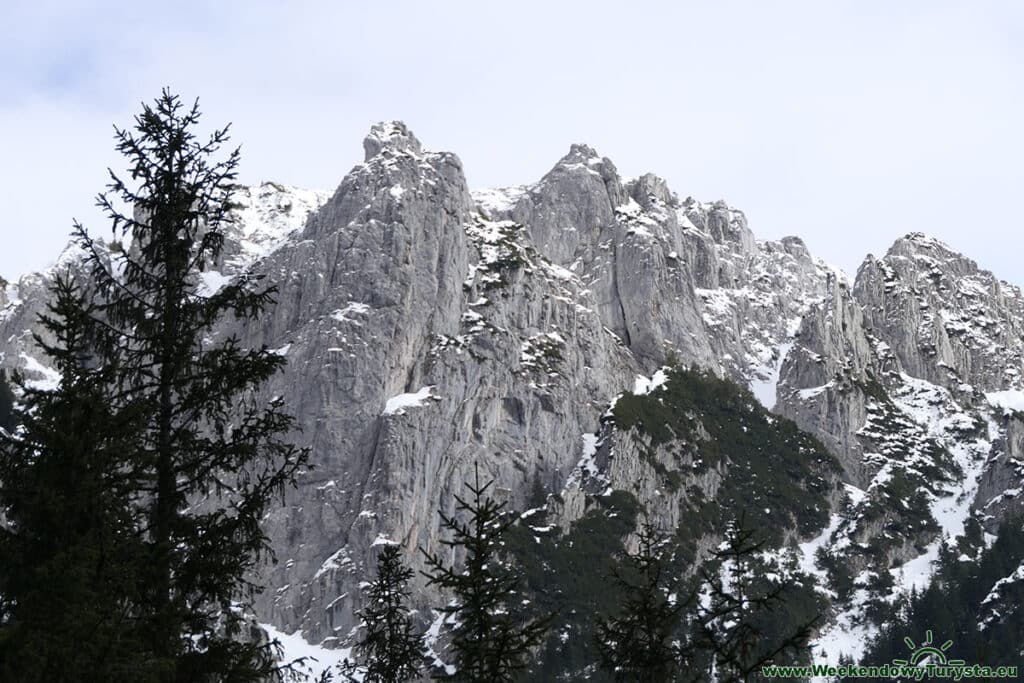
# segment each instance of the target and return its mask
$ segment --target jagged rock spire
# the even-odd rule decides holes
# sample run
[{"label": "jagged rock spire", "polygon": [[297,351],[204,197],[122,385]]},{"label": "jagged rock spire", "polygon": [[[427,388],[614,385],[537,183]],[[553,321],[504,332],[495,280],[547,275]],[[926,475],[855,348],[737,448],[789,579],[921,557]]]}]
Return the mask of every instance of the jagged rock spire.
[{"label": "jagged rock spire", "polygon": [[417,154],[422,153],[422,147],[420,142],[402,121],[393,120],[374,124],[363,143],[365,155],[364,161],[368,161],[386,149]]}]

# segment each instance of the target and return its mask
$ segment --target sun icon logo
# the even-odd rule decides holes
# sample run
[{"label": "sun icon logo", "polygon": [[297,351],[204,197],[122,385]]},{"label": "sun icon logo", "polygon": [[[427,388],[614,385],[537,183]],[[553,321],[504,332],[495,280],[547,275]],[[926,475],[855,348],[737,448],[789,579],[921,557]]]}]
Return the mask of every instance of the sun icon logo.
[{"label": "sun icon logo", "polygon": [[946,653],[953,644],[953,640],[948,640],[939,647],[934,646],[933,631],[929,629],[926,633],[926,639],[918,646],[909,636],[903,640],[911,651],[910,660],[894,659],[893,664],[906,666],[910,665],[914,666],[926,664],[933,664],[957,667],[965,666],[965,660],[947,660]]}]

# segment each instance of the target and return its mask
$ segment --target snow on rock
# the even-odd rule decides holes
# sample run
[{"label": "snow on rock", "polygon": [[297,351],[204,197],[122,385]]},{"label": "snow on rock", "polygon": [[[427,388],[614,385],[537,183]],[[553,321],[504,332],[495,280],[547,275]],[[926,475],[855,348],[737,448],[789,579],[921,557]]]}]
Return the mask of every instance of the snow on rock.
[{"label": "snow on rock", "polygon": [[816,662],[831,665],[838,665],[842,656],[849,656],[856,662],[861,660],[870,642],[877,634],[877,627],[859,621],[861,607],[842,612],[811,642],[810,647]]},{"label": "snow on rock", "polygon": [[347,305],[343,308],[334,310],[330,315],[331,318],[339,322],[350,322],[356,325],[362,325],[354,316],[368,314],[371,309],[368,304],[353,301],[349,301]]},{"label": "snow on rock", "polygon": [[1007,605],[1003,592],[1007,587],[1013,584],[1024,582],[1024,564],[1020,564],[1016,570],[1009,575],[998,580],[992,587],[981,603],[981,612],[983,616],[980,623],[982,629],[988,628],[993,624],[1020,610],[1020,606],[1016,604]]},{"label": "snow on rock", "polygon": [[586,473],[591,476],[595,476],[599,473],[594,458],[597,452],[598,444],[598,435],[594,434],[582,434],[582,453],[581,458],[578,464],[578,469]]},{"label": "snow on rock", "polygon": [[20,356],[24,362],[24,371],[31,374],[36,374],[42,378],[29,380],[25,383],[31,388],[46,391],[53,391],[59,386],[61,379],[61,373],[51,368],[44,365],[34,358],[22,353]]},{"label": "snow on rock", "polygon": [[436,651],[437,644],[440,637],[441,631],[446,622],[446,615],[441,612],[435,612],[435,618],[424,634],[423,640],[426,657],[431,666],[443,669],[450,677],[456,673],[456,667],[443,661],[440,656]]},{"label": "snow on rock", "polygon": [[814,576],[825,585],[826,573],[817,567],[816,560],[816,554],[819,549],[826,546],[843,521],[843,516],[835,512],[831,517],[829,523],[818,536],[798,545],[800,571],[806,574]]},{"label": "snow on rock", "polygon": [[654,390],[664,385],[668,379],[666,372],[667,368],[662,368],[655,372],[653,376],[649,378],[639,375],[636,378],[634,385],[633,394],[638,395],[645,395],[649,394]]},{"label": "snow on rock", "polygon": [[992,405],[1007,411],[1015,411],[1024,412],[1024,391],[1020,390],[1004,390],[1006,391],[990,392],[985,394],[987,401]]},{"label": "snow on rock", "polygon": [[405,414],[406,409],[410,408],[423,406],[428,399],[437,397],[432,395],[433,385],[423,387],[415,392],[399,394],[388,399],[381,414],[384,415],[400,415]]},{"label": "snow on rock", "polygon": [[778,385],[782,366],[793,345],[793,341],[788,341],[779,346],[775,359],[766,369],[763,365],[760,371],[753,372],[753,377],[750,381],[750,389],[758,400],[766,409],[770,410],[774,408],[777,401]]},{"label": "snow on rock", "polygon": [[198,295],[208,297],[213,295],[230,282],[231,277],[226,275],[219,271],[213,270],[209,270],[201,273],[199,279]]},{"label": "snow on rock", "polygon": [[302,189],[273,182],[265,182],[256,186],[242,186],[236,190],[233,199],[237,207],[233,212],[234,221],[224,230],[227,237],[225,267],[230,274],[239,273],[278,248],[290,237],[302,229],[310,215],[326,202],[331,193],[327,191]]},{"label": "snow on rock", "polygon": [[349,554],[347,546],[343,546],[328,557],[321,565],[318,569],[313,578],[316,579],[323,575],[353,564]]},{"label": "snow on rock", "polygon": [[797,393],[801,400],[807,400],[817,396],[825,392],[834,387],[834,382],[831,382],[818,386],[800,389]]},{"label": "snow on rock", "polygon": [[[19,297],[19,289],[17,284],[13,283],[6,283],[0,291],[0,322],[13,314],[14,312],[22,303]],[[0,284],[4,283],[1,277],[0,279]]]},{"label": "snow on rock", "polygon": [[481,209],[494,216],[511,211],[515,204],[528,190],[523,185],[504,188],[489,188],[473,190],[471,194],[474,201]]},{"label": "snow on rock", "polygon": [[389,538],[385,534],[379,533],[371,544],[371,547],[375,547],[385,545],[395,546],[400,544],[395,541]]},{"label": "snow on rock", "polygon": [[[331,649],[309,643],[304,639],[300,630],[288,635],[269,623],[261,623],[260,627],[266,632],[271,641],[277,640],[281,647],[281,656],[279,660],[282,664],[292,663],[295,670],[310,677],[314,681],[326,671],[336,671],[338,666],[352,657],[352,648]],[[362,681],[362,676],[358,674],[356,680]]]}]

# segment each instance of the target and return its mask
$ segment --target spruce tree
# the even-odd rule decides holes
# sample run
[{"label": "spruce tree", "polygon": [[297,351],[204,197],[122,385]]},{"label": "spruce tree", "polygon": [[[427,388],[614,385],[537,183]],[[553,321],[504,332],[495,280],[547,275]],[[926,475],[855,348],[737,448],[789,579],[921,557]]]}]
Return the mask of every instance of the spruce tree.
[{"label": "spruce tree", "polygon": [[0,369],[0,429],[10,432],[13,431],[15,423],[14,406],[15,399],[12,391],[8,383],[6,374]]},{"label": "spruce tree", "polygon": [[214,332],[218,324],[235,322],[235,330],[253,322],[274,299],[275,290],[245,276],[211,293],[203,284],[203,272],[217,263],[232,216],[232,195],[240,153],[222,151],[229,138],[227,128],[216,130],[206,139],[198,139],[199,103],[187,107],[166,89],[152,106],[145,104],[132,129],[115,129],[118,151],[127,158],[128,181],[111,171],[108,189],[97,199],[123,249],[105,250],[76,222],[77,243],[84,249],[96,294],[96,311],[92,318],[103,361],[114,373],[114,406],[136,406],[140,423],[129,449],[136,463],[136,499],[144,519],[141,529],[147,551],[139,607],[139,630],[164,681],[243,681],[263,679],[275,669],[270,647],[244,635],[250,625],[246,613],[257,588],[251,581],[270,548],[259,521],[302,469],[309,454],[286,440],[295,423],[278,400],[261,398],[261,386],[284,366],[285,359],[265,348],[245,348],[235,334]]},{"label": "spruce tree", "polygon": [[552,616],[529,617],[524,614],[519,575],[505,559],[504,537],[517,518],[505,511],[506,503],[496,501],[487,494],[494,480],[481,483],[477,465],[473,482],[464,484],[471,495],[467,499],[455,495],[456,511],[451,517],[441,512],[442,528],[450,535],[441,543],[465,558],[461,571],[451,564],[439,553],[430,553],[422,549],[429,571],[423,572],[429,583],[450,592],[454,599],[440,610],[452,626],[451,649],[455,656],[455,673],[434,672],[439,679],[470,683],[499,683],[512,680],[529,665],[530,650],[542,644]]},{"label": "spruce tree", "polygon": [[136,495],[133,464],[126,456],[139,423],[132,410],[112,412],[111,367],[97,366],[90,345],[91,308],[77,285],[63,275],[54,282],[53,301],[39,321],[56,342],[46,344],[39,335],[35,341],[62,378],[55,389],[44,389],[16,378],[22,396],[16,412],[20,428],[15,434],[0,433],[0,507],[6,520],[0,529],[0,680],[31,682],[76,680],[151,681],[155,674],[138,630],[139,571],[144,554],[136,532],[140,520],[133,502]]},{"label": "spruce tree", "polygon": [[639,532],[638,550],[624,554],[623,561],[613,571],[612,580],[624,598],[618,616],[598,618],[596,636],[600,667],[612,674],[615,680],[660,683],[672,681],[687,658],[681,634],[683,611],[691,601],[681,595],[682,583],[679,575],[672,572],[672,559],[668,542],[649,525],[644,525]]},{"label": "spruce tree", "polygon": [[401,683],[416,679],[424,663],[424,649],[421,636],[415,633],[408,606],[409,592],[407,585],[414,572],[403,563],[398,545],[390,544],[384,546],[377,558],[377,577],[365,587],[366,606],[359,613],[365,632],[354,648],[360,665],[348,664],[341,669],[352,680],[357,671],[362,671],[364,683]]},{"label": "spruce tree", "polygon": [[708,599],[698,605],[697,616],[698,637],[697,646],[711,655],[717,680],[723,683],[745,682],[756,678],[764,665],[776,663],[787,653],[805,652],[817,616],[782,634],[767,634],[763,625],[774,622],[785,606],[785,583],[765,579],[767,572],[760,556],[767,542],[757,538],[756,532],[747,525],[743,514],[728,526],[724,543],[712,552],[712,562],[701,568],[702,590]]}]

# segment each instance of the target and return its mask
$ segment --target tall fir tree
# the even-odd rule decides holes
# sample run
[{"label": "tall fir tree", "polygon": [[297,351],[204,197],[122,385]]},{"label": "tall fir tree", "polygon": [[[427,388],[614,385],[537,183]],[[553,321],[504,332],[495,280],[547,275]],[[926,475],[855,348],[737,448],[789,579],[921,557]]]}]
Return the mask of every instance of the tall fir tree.
[{"label": "tall fir tree", "polygon": [[400,548],[392,543],[384,546],[378,556],[376,578],[365,587],[366,605],[359,613],[365,631],[354,648],[359,665],[353,662],[342,667],[342,673],[352,680],[356,680],[355,673],[361,673],[363,683],[401,683],[416,679],[425,663],[425,657],[422,636],[415,633],[408,604],[409,594],[408,583],[415,573],[403,563]]},{"label": "tall fir tree", "polygon": [[15,399],[5,372],[0,369],[0,429],[10,432],[14,430],[15,420],[14,407]]},{"label": "tall fir tree", "polygon": [[309,453],[287,441],[295,423],[278,400],[261,399],[262,385],[283,367],[286,359],[265,348],[244,348],[236,335],[214,332],[216,324],[234,321],[236,329],[251,323],[274,301],[275,290],[245,276],[211,293],[204,285],[203,272],[217,263],[232,216],[232,196],[239,155],[237,149],[218,159],[228,139],[227,127],[200,141],[196,134],[201,115],[197,102],[188,108],[166,89],[152,106],[145,104],[132,129],[115,129],[118,151],[127,158],[129,181],[111,172],[108,190],[97,199],[124,248],[106,251],[76,222],[76,242],[84,249],[96,296],[96,313],[91,317],[104,364],[113,369],[114,404],[137,406],[140,424],[129,447],[137,464],[137,500],[145,516],[141,531],[147,548],[138,626],[164,681],[245,681],[265,679],[276,668],[269,647],[248,635],[247,609],[257,590],[251,579],[271,549],[259,520],[303,468]]},{"label": "tall fir tree", "polygon": [[140,520],[136,511],[133,463],[127,458],[139,419],[130,409],[112,412],[111,368],[96,365],[90,346],[91,309],[79,287],[63,275],[54,282],[53,301],[39,323],[55,341],[49,344],[37,335],[36,341],[61,377],[59,385],[51,390],[17,379],[21,397],[16,413],[20,428],[14,433],[0,433],[0,509],[7,521],[0,528],[0,680],[28,682],[86,680],[123,681],[154,681],[156,673],[138,631],[138,590],[143,549],[136,532]]},{"label": "tall fir tree", "polygon": [[787,632],[769,634],[765,624],[781,621],[785,606],[785,582],[766,580],[768,573],[760,555],[767,542],[758,538],[756,531],[747,525],[745,515],[741,515],[728,525],[723,544],[712,552],[712,562],[701,568],[702,590],[707,599],[697,604],[697,647],[710,655],[715,678],[722,683],[738,683],[757,679],[764,665],[780,663],[782,656],[805,653],[817,615],[798,624]]},{"label": "tall fir tree", "polygon": [[424,574],[429,583],[451,593],[453,600],[439,609],[452,626],[450,647],[455,657],[455,673],[434,672],[439,679],[470,683],[500,683],[514,680],[528,666],[531,651],[542,643],[552,618],[549,614],[531,618],[523,613],[519,573],[505,560],[504,537],[517,518],[507,512],[505,502],[498,502],[487,494],[494,480],[481,483],[478,464],[473,482],[464,484],[471,495],[467,498],[455,496],[456,510],[452,517],[440,512],[442,527],[450,536],[440,542],[464,557],[463,567],[458,569],[439,553],[423,552],[428,569]]},{"label": "tall fir tree", "polygon": [[681,573],[673,572],[669,542],[650,525],[644,525],[639,532],[637,551],[624,553],[623,560],[613,571],[612,579],[623,598],[618,615],[598,619],[595,635],[601,668],[610,673],[616,681],[667,683],[674,680],[679,670],[689,662],[683,630],[684,609],[693,601],[684,597]]}]

